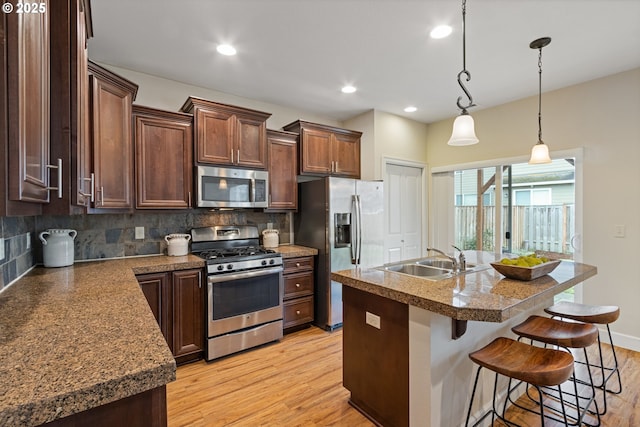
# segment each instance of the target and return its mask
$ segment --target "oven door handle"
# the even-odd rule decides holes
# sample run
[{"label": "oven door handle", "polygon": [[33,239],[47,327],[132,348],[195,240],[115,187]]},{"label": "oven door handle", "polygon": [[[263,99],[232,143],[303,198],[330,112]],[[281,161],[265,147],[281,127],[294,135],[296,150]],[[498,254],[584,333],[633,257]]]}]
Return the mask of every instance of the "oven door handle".
[{"label": "oven door handle", "polygon": [[216,283],[240,279],[258,277],[272,274],[276,273],[280,273],[284,270],[282,266],[275,267],[267,268],[248,271],[243,271],[229,274],[211,275],[208,276],[208,283]]}]

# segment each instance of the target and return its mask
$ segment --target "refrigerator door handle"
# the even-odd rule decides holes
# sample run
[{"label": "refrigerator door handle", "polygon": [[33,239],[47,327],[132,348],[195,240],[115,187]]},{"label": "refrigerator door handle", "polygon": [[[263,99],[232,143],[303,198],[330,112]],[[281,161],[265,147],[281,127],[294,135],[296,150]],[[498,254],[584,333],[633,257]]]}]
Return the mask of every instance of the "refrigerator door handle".
[{"label": "refrigerator door handle", "polygon": [[362,209],[361,200],[359,195],[356,196],[357,204],[357,213],[358,217],[357,224],[358,243],[357,248],[357,266],[361,264],[362,240]]},{"label": "refrigerator door handle", "polygon": [[357,250],[358,240],[357,209],[357,195],[352,195],[351,202],[351,211],[350,215],[351,219],[350,234],[350,238],[351,246],[350,244],[351,260],[351,264],[357,264]]}]

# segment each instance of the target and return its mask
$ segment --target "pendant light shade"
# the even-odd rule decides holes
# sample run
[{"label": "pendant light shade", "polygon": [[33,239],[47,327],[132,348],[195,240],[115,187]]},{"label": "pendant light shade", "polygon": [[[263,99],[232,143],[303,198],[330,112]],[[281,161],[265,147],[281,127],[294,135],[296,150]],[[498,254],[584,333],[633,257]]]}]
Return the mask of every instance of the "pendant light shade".
[{"label": "pendant light shade", "polygon": [[475,134],[474,125],[474,119],[465,111],[454,120],[452,135],[447,145],[456,146],[463,146],[476,144],[479,141]]},{"label": "pendant light shade", "polygon": [[532,164],[540,164],[551,163],[552,161],[549,155],[549,151],[548,147],[544,142],[540,141],[532,147],[530,161],[527,163]]},{"label": "pendant light shade", "polygon": [[547,37],[543,37],[535,40],[530,43],[530,48],[539,50],[538,69],[539,67],[539,100],[538,123],[538,142],[533,146],[530,159],[528,163],[531,164],[540,164],[551,163],[552,161],[549,155],[549,150],[547,145],[542,140],[541,109],[542,89],[541,85],[542,79],[542,48],[546,46],[551,42],[551,38]]},{"label": "pendant light shade", "polygon": [[468,114],[467,109],[474,106],[473,100],[470,93],[462,81],[462,76],[465,76],[466,81],[469,81],[471,77],[470,73],[466,68],[466,0],[462,0],[462,24],[463,46],[463,69],[458,73],[457,78],[458,83],[468,100],[466,105],[461,104],[462,96],[458,97],[457,102],[457,107],[461,110],[461,114],[454,120],[452,135],[448,142],[448,145],[455,146],[463,146],[477,144],[479,141],[475,134],[474,121],[472,117]]}]

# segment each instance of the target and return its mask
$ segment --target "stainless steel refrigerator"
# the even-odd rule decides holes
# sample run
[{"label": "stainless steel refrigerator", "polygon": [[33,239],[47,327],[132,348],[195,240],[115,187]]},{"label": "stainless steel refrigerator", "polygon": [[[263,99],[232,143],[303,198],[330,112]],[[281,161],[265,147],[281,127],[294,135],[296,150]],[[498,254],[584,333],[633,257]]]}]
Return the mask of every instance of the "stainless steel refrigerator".
[{"label": "stainless steel refrigerator", "polygon": [[299,183],[299,203],[298,212],[295,216],[295,244],[317,248],[319,252],[315,272],[315,324],[330,331],[342,325],[342,284],[330,280],[330,272],[358,267],[371,267],[383,264],[384,223],[383,210],[384,206],[383,181],[367,181],[330,177],[311,181]]}]

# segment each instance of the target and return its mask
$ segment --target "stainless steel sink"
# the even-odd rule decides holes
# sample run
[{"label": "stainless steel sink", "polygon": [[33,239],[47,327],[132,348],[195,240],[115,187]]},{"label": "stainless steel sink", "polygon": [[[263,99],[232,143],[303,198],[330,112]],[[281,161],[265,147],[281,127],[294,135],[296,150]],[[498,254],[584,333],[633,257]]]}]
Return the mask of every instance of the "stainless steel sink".
[{"label": "stainless steel sink", "polygon": [[[453,263],[451,260],[440,258],[434,258],[430,257],[417,261],[416,260],[416,264],[424,266],[428,266],[438,268],[453,270]],[[476,267],[476,264],[467,263],[466,266],[467,269],[472,269]]]},{"label": "stainless steel sink", "polygon": [[415,276],[425,277],[442,275],[450,272],[450,270],[438,268],[435,268],[413,263],[415,264],[402,264],[392,265],[385,267],[385,270],[398,272]]},{"label": "stainless steel sink", "polygon": [[446,279],[461,275],[483,270],[490,267],[486,265],[467,264],[464,271],[454,272],[453,265],[453,261],[439,257],[427,257],[425,258],[415,259],[386,264],[375,268],[379,270],[399,273],[434,281]]}]

